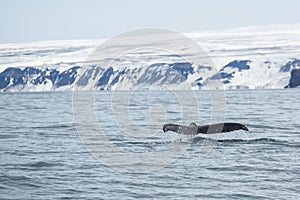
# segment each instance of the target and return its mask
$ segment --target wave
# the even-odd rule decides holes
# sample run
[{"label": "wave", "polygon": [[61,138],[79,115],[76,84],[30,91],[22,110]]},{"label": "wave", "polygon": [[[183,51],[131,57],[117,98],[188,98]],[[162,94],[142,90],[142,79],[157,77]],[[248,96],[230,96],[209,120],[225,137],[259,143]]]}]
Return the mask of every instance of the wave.
[{"label": "wave", "polygon": [[33,126],[29,128],[38,129],[58,129],[71,128],[75,128],[74,124],[72,123],[70,124],[56,124],[45,126]]},{"label": "wave", "polygon": [[19,164],[7,165],[7,167],[10,167],[16,169],[33,170],[37,170],[38,168],[42,168],[59,167],[64,166],[64,164],[60,162],[50,162],[40,161],[36,161],[38,162],[29,163]]},{"label": "wave", "polygon": [[5,173],[1,173],[3,174],[0,174],[0,179],[1,185],[0,183],[0,188],[4,190],[11,191],[17,187],[19,188],[21,187],[25,187],[29,189],[42,187],[42,183],[36,179],[31,177],[19,175],[13,175]]},{"label": "wave", "polygon": [[249,128],[253,128],[264,129],[269,129],[274,130],[272,129],[279,130],[291,130],[291,128],[290,128],[275,126],[262,125],[256,124],[248,124]]},{"label": "wave", "polygon": [[59,166],[63,165],[59,163],[52,163],[40,161],[33,163],[27,165],[34,168],[35,168],[50,167]]},{"label": "wave", "polygon": [[276,139],[272,138],[266,138],[244,139],[217,139],[194,136],[193,137],[189,136],[182,135],[180,138],[165,140],[167,139],[155,138],[151,138],[149,141],[149,138],[144,140],[128,140],[124,138],[112,139],[111,138],[110,142],[118,146],[143,146],[147,147],[160,145],[181,144],[200,144],[207,141],[210,142],[216,142],[222,144],[220,145],[235,144],[257,144],[276,145],[280,145],[292,147],[300,147],[300,143],[298,142],[283,140]]},{"label": "wave", "polygon": [[292,142],[284,140],[280,140],[271,138],[257,138],[248,140],[240,139],[218,139],[216,140],[209,138],[196,137],[195,139],[194,137],[193,143],[197,143],[201,142],[205,140],[215,141],[219,143],[226,144],[263,144],[276,145],[280,145],[294,147],[300,147],[300,143],[298,142]]},{"label": "wave", "polygon": [[42,126],[44,125],[30,126],[17,126],[19,125],[13,126],[0,126],[0,129],[6,129],[4,130],[13,129],[21,129],[19,128],[26,129],[66,129],[70,128],[71,129],[75,128],[74,124],[73,123],[69,123],[67,124],[54,124],[48,125]]},{"label": "wave", "polygon": [[16,175],[10,175],[5,173],[1,173],[0,179],[2,183],[3,182],[8,180],[11,181],[19,181],[30,180],[30,178],[26,176],[18,175],[20,176]]}]

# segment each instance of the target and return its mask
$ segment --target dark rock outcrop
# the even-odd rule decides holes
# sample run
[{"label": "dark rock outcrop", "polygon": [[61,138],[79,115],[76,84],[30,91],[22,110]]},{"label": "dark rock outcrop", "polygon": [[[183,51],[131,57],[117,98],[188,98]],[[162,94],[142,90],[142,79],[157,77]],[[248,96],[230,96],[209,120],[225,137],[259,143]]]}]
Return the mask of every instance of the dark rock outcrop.
[{"label": "dark rock outcrop", "polygon": [[67,70],[60,73],[57,69],[42,69],[31,67],[27,67],[23,69],[18,68],[14,67],[10,67],[6,69],[0,73],[0,89],[5,90],[9,87],[24,87],[27,85],[32,85],[36,86],[44,84],[51,82],[54,88],[58,88],[62,86],[71,85],[73,84],[75,80],[77,75],[77,70],[81,67],[75,66]]},{"label": "dark rock outcrop", "polygon": [[293,69],[291,72],[291,77],[288,85],[284,87],[287,88],[294,88],[300,86],[300,69]]},{"label": "dark rock outcrop", "polygon": [[[226,65],[220,70],[218,74],[213,75],[213,76],[209,79],[214,80],[222,79],[223,83],[226,84],[230,83],[231,80],[236,72],[240,72],[244,70],[249,70],[250,68],[249,63],[251,63],[251,61],[249,60],[234,60]],[[234,69],[229,71],[231,72],[226,72],[226,68],[227,69],[229,68]]]},{"label": "dark rock outcrop", "polygon": [[293,60],[295,61],[290,61],[280,68],[280,71],[283,72],[288,72],[292,69],[298,66],[300,66],[300,60]]}]

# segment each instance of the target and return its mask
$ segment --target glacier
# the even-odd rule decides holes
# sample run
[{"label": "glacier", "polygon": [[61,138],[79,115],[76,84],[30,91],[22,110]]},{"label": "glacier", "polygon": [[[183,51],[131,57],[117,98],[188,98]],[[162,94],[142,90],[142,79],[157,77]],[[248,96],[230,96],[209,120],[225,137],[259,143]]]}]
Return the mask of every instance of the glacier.
[{"label": "glacier", "polygon": [[[153,51],[139,47],[137,52],[128,53],[112,60],[112,66],[103,66],[90,62],[89,55],[101,44],[107,40],[82,40],[48,41],[8,44],[0,44],[0,92],[19,92],[62,91],[80,90],[84,91],[95,90],[130,90],[140,86],[149,89],[156,89],[164,86],[176,89],[183,89],[179,85],[184,85],[193,90],[207,89],[206,82],[217,80],[223,83],[224,89],[271,89],[292,88],[300,86],[300,25],[296,24],[287,25],[257,26],[239,28],[220,31],[207,31],[188,33],[184,34],[204,49],[213,66],[209,63],[199,66],[189,62],[182,57],[171,52]],[[219,73],[214,73],[213,67]]]}]

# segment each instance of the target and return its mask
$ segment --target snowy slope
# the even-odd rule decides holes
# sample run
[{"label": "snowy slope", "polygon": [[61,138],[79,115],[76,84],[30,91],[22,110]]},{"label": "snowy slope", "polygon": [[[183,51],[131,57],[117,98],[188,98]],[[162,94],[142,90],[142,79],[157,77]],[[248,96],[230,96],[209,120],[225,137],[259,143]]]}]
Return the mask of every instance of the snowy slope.
[{"label": "snowy slope", "polygon": [[[195,32],[185,34],[200,45],[206,52],[213,64],[206,64],[198,66],[188,62],[181,57],[171,52],[153,51],[138,46],[137,51],[125,54],[115,59],[112,65],[107,67],[87,62],[89,56],[97,46],[105,40],[86,40],[52,41],[12,44],[0,44],[0,91],[48,91],[57,90],[61,91],[77,89],[82,90],[125,90],[137,87],[146,87],[150,89],[162,86],[172,87],[176,89],[188,88],[195,89],[205,89],[205,83],[212,80],[217,80],[223,83],[225,89],[244,89],[298,87],[300,83],[299,79],[300,75],[300,25],[256,26],[220,31]],[[218,74],[212,71],[214,67],[218,69]]]}]

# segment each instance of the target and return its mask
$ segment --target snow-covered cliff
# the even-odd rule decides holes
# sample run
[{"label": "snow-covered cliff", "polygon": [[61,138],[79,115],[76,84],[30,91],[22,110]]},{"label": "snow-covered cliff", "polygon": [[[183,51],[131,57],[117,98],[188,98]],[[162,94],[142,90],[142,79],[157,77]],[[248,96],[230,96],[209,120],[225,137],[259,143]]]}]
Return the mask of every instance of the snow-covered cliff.
[{"label": "snow-covered cliff", "polygon": [[[284,88],[296,87],[300,86],[299,72],[300,68],[300,25],[281,25],[283,26],[251,27],[221,31],[200,32],[184,34],[197,42],[205,51],[215,66],[197,66],[185,60],[178,59],[178,55],[166,54],[154,54],[141,50],[133,55],[136,62],[129,62],[118,58],[118,64],[105,67],[87,62],[88,55],[104,40],[81,40],[36,42],[21,44],[0,44],[0,91],[6,92],[15,91],[56,91],[73,90],[75,87],[80,90],[100,90],[131,89],[140,85],[179,85],[183,83],[194,89],[204,89],[206,81],[213,80],[221,81],[226,89]],[[217,68],[218,74],[212,72],[213,67]]]}]

